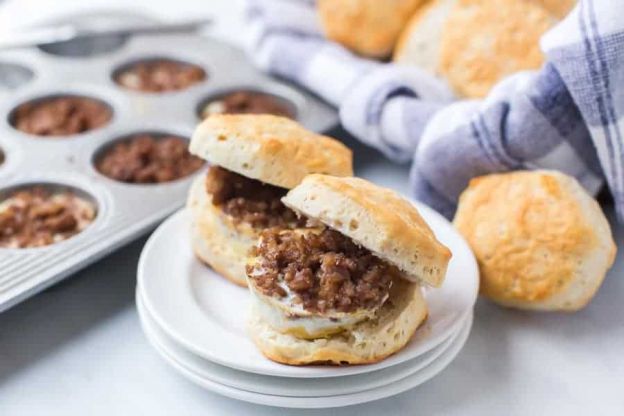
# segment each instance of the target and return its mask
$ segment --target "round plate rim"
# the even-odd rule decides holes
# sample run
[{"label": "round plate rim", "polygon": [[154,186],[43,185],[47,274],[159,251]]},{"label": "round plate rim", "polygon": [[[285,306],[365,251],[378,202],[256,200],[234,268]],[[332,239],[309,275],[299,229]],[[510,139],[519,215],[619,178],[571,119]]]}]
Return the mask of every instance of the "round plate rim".
[{"label": "round plate rim", "polygon": [[428,381],[440,373],[450,365],[459,354],[469,338],[474,318],[472,312],[464,323],[464,327],[460,332],[456,340],[437,360],[415,373],[402,379],[384,386],[355,393],[334,396],[314,397],[297,397],[259,394],[234,388],[202,378],[169,355],[157,346],[152,344],[159,355],[183,377],[204,389],[232,399],[267,406],[285,408],[311,409],[334,408],[366,403],[390,397],[399,394],[416,387]]},{"label": "round plate rim", "polygon": [[[246,372],[219,365],[194,354],[178,344],[165,333],[153,320],[143,304],[141,297],[137,290],[136,305],[142,330],[151,344],[158,344],[162,349],[169,350],[171,354],[179,357],[183,354],[193,355],[193,360],[202,360],[201,366],[207,364],[209,368],[204,367],[200,369],[194,364],[196,373],[200,376],[216,383],[222,384],[228,387],[253,393],[291,397],[327,397],[339,395],[350,394],[382,387],[387,384],[398,381],[424,368],[436,360],[450,348],[459,336],[467,320],[463,321],[461,327],[440,345],[424,354],[402,364],[368,373],[354,375],[343,378],[330,378],[314,379],[306,378],[296,379],[288,378],[286,383],[270,384],[284,378]],[[309,380],[323,380],[322,387],[317,388],[309,385],[294,388],[293,383],[305,383]],[[248,374],[252,374],[252,380],[242,381]],[[356,385],[349,384],[352,380],[356,380]],[[189,364],[191,359],[184,357],[181,361],[189,360]],[[220,373],[214,375],[215,370]],[[261,377],[263,382],[258,382]]]}]

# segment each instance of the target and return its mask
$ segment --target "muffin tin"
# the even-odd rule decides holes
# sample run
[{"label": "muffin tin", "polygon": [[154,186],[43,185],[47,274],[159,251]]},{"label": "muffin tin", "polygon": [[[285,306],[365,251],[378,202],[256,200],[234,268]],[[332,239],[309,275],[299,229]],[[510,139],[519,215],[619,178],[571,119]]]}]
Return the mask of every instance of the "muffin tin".
[{"label": "muffin tin", "polygon": [[[209,37],[190,35],[169,35],[118,39],[103,39],[99,44],[90,39],[88,46],[80,42],[0,53],[0,102],[0,148],[5,160],[0,165],[0,202],[12,190],[23,186],[39,184],[54,189],[72,189],[93,201],[97,207],[97,215],[93,223],[82,232],[66,240],[46,247],[19,249],[0,249],[0,311],[56,282],[153,228],[157,223],[184,204],[188,188],[195,175],[166,183],[141,185],[117,182],[102,175],[93,167],[97,153],[116,140],[138,132],[161,132],[188,138],[199,121],[198,109],[201,104],[228,91],[251,90],[273,94],[290,102],[296,110],[297,120],[311,130],[326,131],[337,123],[336,111],[315,97],[259,72],[249,63],[242,51]],[[112,119],[104,127],[71,136],[40,137],[23,133],[12,127],[10,117],[16,106],[30,100],[59,95],[79,95],[98,99],[109,105],[113,112]],[[130,62],[162,58],[192,63],[203,68],[207,75],[205,80],[184,90],[161,93],[144,93],[125,89],[114,82],[113,75]]]}]

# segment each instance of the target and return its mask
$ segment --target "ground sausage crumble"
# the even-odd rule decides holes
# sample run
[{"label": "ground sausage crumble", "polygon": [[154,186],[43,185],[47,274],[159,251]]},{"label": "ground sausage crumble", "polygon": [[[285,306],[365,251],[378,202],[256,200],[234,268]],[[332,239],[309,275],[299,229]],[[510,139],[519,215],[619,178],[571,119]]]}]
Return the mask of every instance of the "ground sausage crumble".
[{"label": "ground sausage crumble", "polygon": [[92,223],[96,215],[96,209],[93,204],[69,191],[57,192],[52,192],[42,187],[34,187],[32,188],[18,191],[0,203],[0,247],[9,248],[22,248],[46,246],[66,239],[78,233]]},{"label": "ground sausage crumble", "polygon": [[71,135],[86,132],[101,127],[109,122],[112,117],[112,111],[108,106],[98,100],[77,96],[63,96],[30,101],[22,104],[17,107],[12,115],[11,122],[16,129],[29,134],[41,136],[58,136]]},{"label": "ground sausage crumble", "polygon": [[268,114],[291,118],[295,118],[294,111],[284,100],[274,96],[260,92],[250,91],[237,91],[225,95],[207,104],[202,111],[202,118],[206,118],[213,114]]},{"label": "ground sausage crumble", "polygon": [[294,295],[294,302],[309,311],[322,313],[329,310],[336,310],[340,312],[350,312],[362,308],[368,309],[378,307],[387,299],[393,276],[399,271],[375,256],[368,250],[355,244],[351,239],[331,229],[325,229],[318,233],[312,232],[302,233],[297,231],[272,229],[263,232],[258,246],[254,250],[258,260],[256,264],[247,266],[247,273],[259,290],[265,295],[282,298],[288,295],[284,283]]},{"label": "ground sausage crumble", "polygon": [[305,226],[306,219],[299,219],[296,214],[281,202],[281,198],[287,193],[287,189],[269,185],[260,181],[248,178],[217,166],[211,166],[206,177],[206,190],[212,197],[212,203],[239,222],[245,222],[256,228],[268,228],[272,227],[287,228]]},{"label": "ground sausage crumble", "polygon": [[122,86],[129,89],[138,91],[155,93],[180,90],[185,89],[206,79],[206,73],[201,67],[191,64],[163,59],[158,59],[134,63],[121,71],[115,76],[115,81]]},{"label": "ground sausage crumble", "polygon": [[204,162],[200,159],[190,154],[187,149],[188,144],[185,139],[174,136],[160,136],[149,134],[138,134],[127,139],[123,140],[108,148],[96,163],[96,167],[99,172],[112,179],[127,183],[159,183],[172,181],[190,175],[202,167]]}]

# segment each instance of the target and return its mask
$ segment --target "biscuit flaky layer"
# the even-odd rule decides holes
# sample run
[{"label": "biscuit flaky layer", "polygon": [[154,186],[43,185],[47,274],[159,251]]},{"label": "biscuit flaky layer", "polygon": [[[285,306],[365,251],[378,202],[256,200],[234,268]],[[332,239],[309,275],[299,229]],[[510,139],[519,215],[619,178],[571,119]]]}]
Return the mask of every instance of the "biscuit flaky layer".
[{"label": "biscuit flaky layer", "polygon": [[365,364],[377,362],[402,349],[409,341],[427,316],[427,307],[418,284],[408,282],[402,279],[395,279],[390,298],[381,309],[377,318],[360,323],[348,331],[325,338],[308,340],[277,332],[264,322],[258,313],[251,312],[248,328],[251,337],[261,352],[271,360],[290,365],[323,364]]},{"label": "biscuit flaky layer", "polygon": [[473,179],[461,196],[453,224],[467,240],[475,254],[480,268],[482,294],[503,305],[538,310],[577,310],[586,305],[594,295],[615,258],[616,249],[608,222],[596,201],[572,177],[553,171],[521,171],[504,174],[495,174]]},{"label": "biscuit flaky layer", "polygon": [[443,282],[451,255],[450,250],[439,242],[427,224],[420,215],[414,205],[391,190],[377,186],[365,180],[357,178],[340,178],[324,175],[309,175],[282,199],[285,205],[307,217],[315,219],[338,231],[369,250],[374,254],[399,268],[407,279],[438,287]]},{"label": "biscuit flaky layer", "polygon": [[212,204],[211,195],[205,191],[205,176],[196,178],[190,190],[187,205],[191,215],[191,242],[195,255],[201,260],[227,279],[241,286],[247,286],[245,266],[249,250],[256,244],[259,233],[246,223],[234,224],[233,220]]},{"label": "biscuit flaky layer", "polygon": [[268,115],[225,115],[219,114],[210,116],[197,127],[192,137],[189,148],[190,152],[214,164],[252,179],[256,179],[269,184],[290,189],[297,185],[309,173],[323,173],[338,176],[352,176],[352,151],[341,143],[329,137],[317,134],[307,130],[296,122],[287,118]]}]

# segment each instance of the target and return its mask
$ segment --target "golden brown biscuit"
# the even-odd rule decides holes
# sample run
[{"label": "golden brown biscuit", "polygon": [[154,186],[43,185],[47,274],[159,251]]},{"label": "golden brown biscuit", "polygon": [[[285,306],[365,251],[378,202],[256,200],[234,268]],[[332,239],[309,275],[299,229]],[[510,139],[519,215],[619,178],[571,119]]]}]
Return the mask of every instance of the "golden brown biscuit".
[{"label": "golden brown biscuit", "polygon": [[285,205],[309,218],[318,220],[368,249],[376,255],[399,268],[409,280],[437,287],[442,284],[451,255],[450,250],[439,242],[429,227],[412,204],[394,192],[358,178],[343,178],[314,174],[306,177],[299,186],[293,189],[282,199]]},{"label": "golden brown biscuit", "polygon": [[454,224],[473,249],[480,267],[482,294],[500,304],[524,309],[573,311],[584,307],[593,297],[614,260],[616,251],[609,224],[596,201],[588,195],[575,179],[554,171],[521,171],[511,173],[489,175],[474,179],[461,196]]},{"label": "golden brown biscuit", "polygon": [[543,55],[539,46],[540,37],[567,13],[574,1],[555,2],[550,0],[510,0],[502,2],[494,0],[434,0],[418,10],[401,35],[393,60],[398,63],[416,65],[447,80],[458,95],[468,97],[484,97],[494,84],[509,75],[519,71],[539,68],[543,62]]},{"label": "golden brown biscuit", "polygon": [[389,56],[403,27],[414,11],[425,0],[319,0],[317,6],[322,26],[327,37],[362,55],[375,58],[383,58]]},{"label": "golden brown biscuit", "polygon": [[217,114],[209,117],[197,127],[192,137],[189,149],[194,154],[216,165],[250,178],[281,187],[290,189],[297,185],[308,173],[323,173],[338,176],[352,176],[352,151],[341,143],[329,137],[317,134],[307,130],[298,123],[287,118],[269,115],[227,115]]},{"label": "golden brown biscuit", "polygon": [[427,307],[418,284],[399,279],[393,286],[389,301],[382,307],[377,319],[363,321],[347,332],[313,340],[301,339],[291,335],[277,332],[262,319],[261,314],[252,311],[248,327],[253,341],[263,354],[274,361],[292,365],[321,364],[365,364],[377,362],[397,352],[404,347],[427,316]]}]

